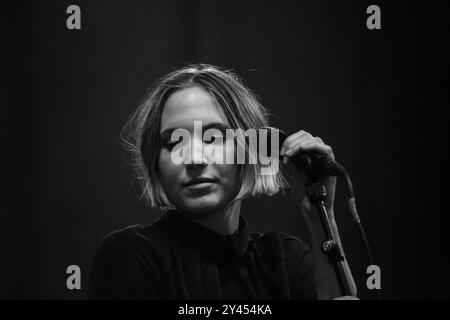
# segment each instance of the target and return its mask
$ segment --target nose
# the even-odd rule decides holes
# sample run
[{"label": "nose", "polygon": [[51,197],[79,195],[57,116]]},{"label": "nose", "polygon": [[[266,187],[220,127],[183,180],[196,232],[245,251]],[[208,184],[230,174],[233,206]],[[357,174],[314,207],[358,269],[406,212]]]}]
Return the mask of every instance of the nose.
[{"label": "nose", "polygon": [[202,140],[197,138],[193,138],[191,141],[191,145],[190,147],[191,151],[191,155],[190,159],[186,159],[185,164],[188,169],[192,170],[196,169],[200,169],[207,165],[208,164],[207,160],[205,156],[203,142]]}]

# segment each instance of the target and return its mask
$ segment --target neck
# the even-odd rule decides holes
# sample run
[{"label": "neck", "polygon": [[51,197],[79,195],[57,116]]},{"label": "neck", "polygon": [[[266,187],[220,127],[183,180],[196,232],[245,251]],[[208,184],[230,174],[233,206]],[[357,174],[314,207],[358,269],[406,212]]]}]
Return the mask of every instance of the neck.
[{"label": "neck", "polygon": [[218,211],[213,214],[201,219],[195,219],[194,221],[199,224],[211,230],[224,235],[229,235],[234,233],[238,229],[239,223],[239,219],[241,204],[241,200],[237,200],[222,210]]}]

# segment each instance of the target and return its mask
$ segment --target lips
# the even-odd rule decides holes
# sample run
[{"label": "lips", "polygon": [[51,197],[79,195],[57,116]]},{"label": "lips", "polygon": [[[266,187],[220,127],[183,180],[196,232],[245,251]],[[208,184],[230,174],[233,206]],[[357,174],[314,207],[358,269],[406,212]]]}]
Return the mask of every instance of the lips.
[{"label": "lips", "polygon": [[204,185],[211,183],[217,183],[217,180],[212,178],[200,177],[198,178],[194,178],[188,181],[185,185],[185,187],[195,186],[197,185],[206,184]]}]

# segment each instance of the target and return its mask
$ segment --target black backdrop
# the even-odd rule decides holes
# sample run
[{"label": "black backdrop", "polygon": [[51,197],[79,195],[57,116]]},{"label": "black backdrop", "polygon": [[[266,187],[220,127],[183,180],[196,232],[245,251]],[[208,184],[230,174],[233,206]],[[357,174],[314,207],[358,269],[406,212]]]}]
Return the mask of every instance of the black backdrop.
[{"label": "black backdrop", "polygon": [[[435,101],[436,82],[435,39],[442,41],[431,23],[436,7],[415,7],[406,2],[388,3],[377,1],[381,9],[382,30],[367,30],[366,23],[368,2],[316,1],[33,1],[7,6],[3,42],[7,44],[3,92],[3,149],[5,185],[2,204],[0,298],[53,298],[71,299],[86,298],[87,278],[97,243],[108,233],[131,224],[149,223],[161,214],[138,201],[139,190],[120,144],[120,130],[150,84],[158,77],[177,67],[196,62],[209,63],[236,70],[274,114],[273,124],[291,133],[303,129],[321,137],[334,148],[336,157],[352,174],[360,212],[377,263],[381,268],[382,296],[387,299],[450,298],[445,224],[438,206],[429,201],[432,196],[445,204],[445,193],[436,188],[432,177],[439,173],[428,155],[422,150],[433,151],[430,142],[444,135],[444,119],[436,114],[441,105]],[[249,219],[252,230],[265,231],[277,228],[306,239],[305,229],[298,214],[282,195],[244,201],[243,214]],[[346,251],[363,297],[370,297],[366,289],[362,248],[346,213],[343,184],[338,184],[336,212]],[[82,273],[82,291],[66,289],[66,267],[72,264],[80,265]],[[71,31],[66,28],[66,9],[72,3],[81,7],[82,30]]]}]

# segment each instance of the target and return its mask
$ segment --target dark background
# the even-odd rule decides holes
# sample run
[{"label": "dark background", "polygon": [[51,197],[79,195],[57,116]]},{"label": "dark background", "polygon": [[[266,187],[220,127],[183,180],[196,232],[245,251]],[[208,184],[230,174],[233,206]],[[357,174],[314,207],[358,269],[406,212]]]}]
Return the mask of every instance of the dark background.
[{"label": "dark background", "polygon": [[[44,1],[22,2],[4,7],[2,24],[6,74],[2,71],[2,118],[4,184],[1,220],[0,297],[10,299],[78,299],[87,297],[87,279],[96,245],[107,233],[131,224],[150,223],[161,214],[138,201],[139,189],[120,143],[119,132],[151,83],[172,69],[196,62],[209,63],[236,70],[274,115],[273,124],[290,133],[303,129],[321,137],[333,147],[336,157],[351,173],[357,197],[359,211],[377,263],[381,268],[382,296],[386,299],[450,298],[446,213],[446,192],[437,185],[446,178],[434,158],[445,160],[446,117],[440,112],[446,105],[436,100],[442,85],[437,76],[445,73],[435,46],[446,38],[439,33],[435,14],[444,9],[431,5],[412,6],[410,2],[320,1],[206,1]],[[248,218],[253,231],[281,230],[308,239],[298,212],[280,195],[244,201],[242,213]],[[346,213],[344,185],[338,184],[336,212],[345,248],[362,297],[371,297],[365,289],[365,268],[362,247]],[[80,265],[82,272],[82,291],[66,289],[66,267],[72,264]],[[72,3],[81,7],[82,30],[66,29],[66,9]],[[366,9],[372,3],[381,7],[382,30],[368,30]]]}]

